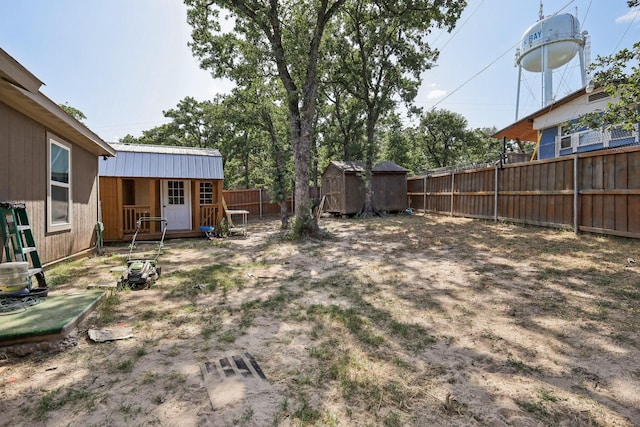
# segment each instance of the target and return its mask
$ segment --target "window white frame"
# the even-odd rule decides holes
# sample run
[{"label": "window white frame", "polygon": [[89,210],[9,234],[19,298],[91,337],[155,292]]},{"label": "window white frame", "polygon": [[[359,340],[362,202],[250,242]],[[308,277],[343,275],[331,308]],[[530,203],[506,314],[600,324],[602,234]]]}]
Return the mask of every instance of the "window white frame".
[{"label": "window white frame", "polygon": [[[52,134],[48,134],[47,139],[47,231],[51,232],[66,231],[72,229],[72,208],[73,204],[72,195],[72,148],[71,144]],[[59,178],[54,178],[54,173],[60,174]]]},{"label": "window white frame", "polygon": [[571,148],[572,153],[576,153],[580,147],[592,145],[601,144],[603,148],[608,148],[611,141],[616,141],[622,139],[633,138],[635,144],[639,142],[638,128],[636,126],[633,131],[624,131],[621,126],[613,126],[606,129],[602,128],[594,130],[592,129],[586,129],[575,132],[568,132],[561,127],[558,128],[558,134],[556,137],[556,157],[558,157],[561,151]]},{"label": "window white frame", "polygon": [[623,139],[633,138],[637,144],[639,138],[638,129],[638,125],[634,126],[633,130],[629,131],[624,129],[621,125],[619,126],[613,126],[609,128],[605,131],[608,135],[608,139],[611,141],[615,141]]},{"label": "window white frame", "polygon": [[209,181],[200,182],[200,205],[213,205],[213,182]]}]

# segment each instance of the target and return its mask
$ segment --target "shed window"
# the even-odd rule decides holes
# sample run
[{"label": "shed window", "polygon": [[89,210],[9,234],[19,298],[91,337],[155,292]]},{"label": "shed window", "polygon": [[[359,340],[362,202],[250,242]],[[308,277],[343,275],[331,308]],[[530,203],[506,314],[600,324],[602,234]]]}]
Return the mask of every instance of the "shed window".
[{"label": "shed window", "polygon": [[200,205],[209,205],[213,204],[213,186],[212,182],[200,182]]},{"label": "shed window", "polygon": [[184,181],[168,181],[168,201],[170,205],[185,205],[185,194]]},{"label": "shed window", "polygon": [[51,232],[67,230],[71,229],[71,216],[72,203],[71,180],[71,145],[59,139],[49,135],[48,144],[48,177],[47,212],[47,229]]}]

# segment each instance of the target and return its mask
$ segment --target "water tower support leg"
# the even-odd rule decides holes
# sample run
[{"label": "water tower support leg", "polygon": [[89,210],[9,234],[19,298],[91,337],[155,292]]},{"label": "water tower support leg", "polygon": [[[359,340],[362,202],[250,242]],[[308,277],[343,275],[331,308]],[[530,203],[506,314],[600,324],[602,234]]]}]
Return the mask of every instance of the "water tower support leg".
[{"label": "water tower support leg", "polygon": [[581,45],[579,48],[579,52],[578,54],[580,62],[580,70],[582,86],[583,87],[587,86],[586,77],[585,58],[584,49]]},{"label": "water tower support leg", "polygon": [[518,73],[517,94],[516,103],[515,118],[516,123],[518,121],[519,109],[519,105],[520,93],[521,81],[522,67],[520,64],[518,67]]},{"label": "water tower support leg", "polygon": [[542,56],[543,64],[542,62],[543,78],[543,106],[547,106],[551,104],[553,95],[552,71],[549,67],[548,60],[548,53],[547,46],[542,46]]}]

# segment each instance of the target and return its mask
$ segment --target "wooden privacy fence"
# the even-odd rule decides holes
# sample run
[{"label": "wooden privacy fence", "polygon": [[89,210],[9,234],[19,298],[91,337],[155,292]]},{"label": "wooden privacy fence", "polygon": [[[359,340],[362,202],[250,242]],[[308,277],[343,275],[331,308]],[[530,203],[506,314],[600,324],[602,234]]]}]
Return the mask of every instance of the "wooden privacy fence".
[{"label": "wooden privacy fence", "polygon": [[579,154],[556,159],[460,171],[408,178],[409,205],[414,210],[466,217],[510,221],[552,227],[572,227],[576,232],[582,231],[636,238],[640,238],[640,147],[625,148]]},{"label": "wooden privacy fence", "polygon": [[[223,194],[227,207],[231,210],[248,210],[250,216],[257,216],[261,218],[264,216],[276,216],[280,215],[280,203],[271,200],[267,190],[263,189],[243,189],[239,190],[224,190]],[[315,199],[319,199],[320,187],[311,187],[309,191],[310,198]],[[288,213],[294,212],[294,200],[293,193],[286,201]]]},{"label": "wooden privacy fence", "polygon": [[[263,189],[248,189],[244,190],[224,190],[223,194],[227,207],[232,210],[248,210],[250,216],[257,216],[259,217],[275,215],[280,213],[280,204],[276,202],[271,202],[267,191]],[[287,198],[287,209],[292,210],[291,198]]]}]

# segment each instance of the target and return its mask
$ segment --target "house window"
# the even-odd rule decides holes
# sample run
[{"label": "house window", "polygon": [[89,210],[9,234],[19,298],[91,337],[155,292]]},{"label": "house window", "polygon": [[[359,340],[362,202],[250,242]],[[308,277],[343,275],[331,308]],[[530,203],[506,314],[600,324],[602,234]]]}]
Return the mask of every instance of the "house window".
[{"label": "house window", "polygon": [[604,148],[608,147],[609,139],[601,129],[584,129],[572,132],[570,127],[561,129],[560,134],[556,140],[560,150],[572,149],[572,152],[577,152],[578,148],[581,147],[596,145],[601,144]]},{"label": "house window", "polygon": [[48,184],[47,205],[48,231],[53,232],[57,231],[70,230],[71,226],[72,193],[71,190],[71,145],[53,136],[49,136],[48,143]]},{"label": "house window", "polygon": [[638,137],[639,133],[636,126],[631,130],[627,130],[618,124],[617,126],[612,126],[606,129],[583,129],[579,131],[571,132],[571,128],[560,129],[560,134],[556,138],[557,147],[561,150],[571,149],[573,152],[577,152],[580,147],[597,146],[594,148],[604,148],[615,147],[628,144],[638,143]]},{"label": "house window", "polygon": [[209,205],[213,204],[213,186],[212,182],[200,182],[200,205]]},{"label": "house window", "polygon": [[563,128],[561,128],[560,145],[560,149],[567,149],[572,147],[572,134],[569,129],[571,129],[567,127]]},{"label": "house window", "polygon": [[633,130],[627,130],[620,126],[614,126],[609,129],[610,136],[610,140],[614,141],[615,140],[619,140],[631,138],[635,137],[637,133]]},{"label": "house window", "polygon": [[596,130],[589,130],[583,131],[578,133],[578,146],[585,146],[590,145],[599,144],[603,143],[603,137],[602,133],[600,129]]}]

